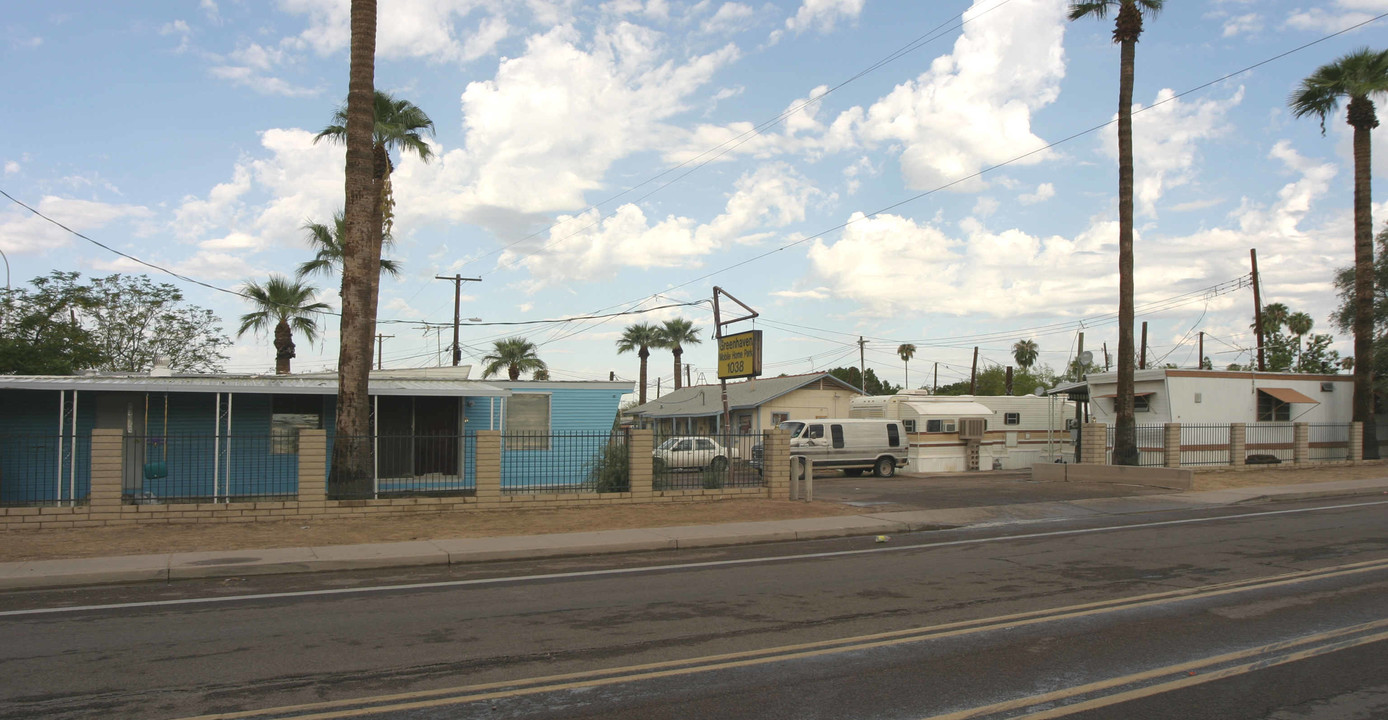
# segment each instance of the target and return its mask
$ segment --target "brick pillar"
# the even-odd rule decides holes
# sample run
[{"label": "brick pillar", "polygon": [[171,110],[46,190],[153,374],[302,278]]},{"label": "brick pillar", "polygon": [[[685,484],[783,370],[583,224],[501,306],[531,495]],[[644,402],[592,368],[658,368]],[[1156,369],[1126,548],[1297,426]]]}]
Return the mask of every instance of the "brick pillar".
[{"label": "brick pillar", "polygon": [[1181,466],[1181,423],[1165,423],[1163,437],[1164,466],[1168,468],[1177,468]]},{"label": "brick pillar", "polygon": [[763,447],[763,467],[762,472],[769,499],[790,499],[790,434],[788,430],[775,429],[764,431],[762,439]]},{"label": "brick pillar", "polygon": [[476,495],[479,501],[490,500],[499,500],[501,496],[501,433],[497,431],[477,431],[476,436],[475,461]]},{"label": "brick pillar", "polygon": [[298,499],[301,505],[312,504],[321,507],[326,500],[326,479],[328,463],[327,454],[326,431],[322,429],[301,429],[299,433],[298,446]]},{"label": "brick pillar", "polygon": [[123,450],[124,440],[123,432],[118,429],[93,429],[91,439],[91,461],[89,511],[93,520],[114,520],[119,516],[122,500]]},{"label": "brick pillar", "polygon": [[653,491],[653,432],[648,429],[630,429],[627,437],[628,453],[629,490],[635,497],[649,497]]},{"label": "brick pillar", "polygon": [[1348,435],[1349,448],[1348,459],[1354,462],[1359,462],[1363,460],[1363,437],[1364,435],[1362,422],[1351,422]]},{"label": "brick pillar", "polygon": [[1229,451],[1230,465],[1237,466],[1244,466],[1246,458],[1246,423],[1231,423],[1229,430]]},{"label": "brick pillar", "polygon": [[1309,424],[1302,422],[1294,423],[1294,463],[1298,465],[1308,463],[1310,459],[1309,448]]},{"label": "brick pillar", "polygon": [[1081,453],[1080,462],[1084,464],[1106,464],[1107,440],[1107,425],[1103,423],[1083,423],[1081,427]]}]

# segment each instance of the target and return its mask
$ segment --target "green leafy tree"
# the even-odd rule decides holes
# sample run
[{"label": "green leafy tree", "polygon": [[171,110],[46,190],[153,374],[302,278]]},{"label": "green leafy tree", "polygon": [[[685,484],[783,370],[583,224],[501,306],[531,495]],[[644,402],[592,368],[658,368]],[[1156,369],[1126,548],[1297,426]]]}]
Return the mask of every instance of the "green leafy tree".
[{"label": "green leafy tree", "polygon": [[[313,259],[300,264],[295,275],[300,279],[319,273],[326,275],[341,273],[344,253],[343,239],[345,232],[343,212],[334,213],[332,226],[308,221],[303,227],[306,237],[315,253]],[[383,257],[380,261],[380,272],[398,278],[401,271],[401,262]],[[393,244],[393,238],[388,234],[383,236],[383,248]]]},{"label": "green leafy tree", "polygon": [[915,344],[900,344],[897,349],[898,356],[901,358],[905,366],[904,387],[909,387],[909,362],[914,356],[917,349]]},{"label": "green leafy tree", "polygon": [[17,289],[4,292],[5,322],[0,327],[0,372],[30,374],[69,374],[88,369],[134,373],[149,371],[156,357],[164,357],[172,370],[179,372],[219,372],[227,358],[223,351],[232,343],[221,331],[219,318],[211,311],[185,302],[182,292],[174,285],[153,282],[146,276],[109,275],[82,284],[79,272],[55,272],[31,281],[34,291]]},{"label": "green leafy tree", "polygon": [[886,395],[896,395],[903,388],[879,379],[872,368],[866,369],[866,381],[858,367],[837,367],[826,371],[835,377],[857,388],[861,388],[869,395],[875,396]]},{"label": "green leafy tree", "polygon": [[495,341],[493,351],[482,358],[483,363],[487,363],[483,370],[483,378],[490,378],[505,369],[511,381],[519,380],[521,373],[547,371],[547,365],[538,357],[536,345],[522,337],[513,337]]},{"label": "green leafy tree", "polygon": [[1119,169],[1118,207],[1119,223],[1119,326],[1117,382],[1115,405],[1116,418],[1113,463],[1120,465],[1138,465],[1134,405],[1134,310],[1133,243],[1134,221],[1133,201],[1134,181],[1132,118],[1132,102],[1135,68],[1135,48],[1143,29],[1144,14],[1152,18],[1163,8],[1164,0],[1096,0],[1071,3],[1068,18],[1073,21],[1089,17],[1105,21],[1111,11],[1116,14],[1113,41],[1120,46],[1120,67],[1117,134]]},{"label": "green leafy tree", "polygon": [[[1014,394],[1031,394],[1039,386],[1050,388],[1056,384],[1057,378],[1054,372],[1047,366],[1014,372],[1013,379]],[[1000,366],[988,366],[977,374],[975,396],[1007,396],[1006,369]],[[935,394],[943,396],[969,395],[970,391],[970,382],[966,379],[953,383],[940,386]]]},{"label": "green leafy tree", "polygon": [[645,323],[638,323],[626,327],[621,338],[617,342],[618,353],[636,352],[640,361],[639,370],[639,382],[638,386],[639,404],[645,404],[647,400],[648,368],[648,360],[651,348],[660,347],[661,339],[660,327]]},{"label": "green leafy tree", "polygon": [[1363,423],[1364,459],[1377,459],[1379,455],[1374,422],[1373,381],[1375,335],[1373,331],[1374,273],[1372,223],[1371,158],[1371,131],[1378,126],[1373,98],[1388,95],[1388,51],[1372,51],[1366,48],[1351,53],[1319,68],[1302,82],[1289,99],[1289,106],[1296,117],[1314,116],[1320,119],[1323,135],[1326,120],[1337,112],[1342,99],[1348,99],[1346,121],[1353,129],[1354,184],[1355,314],[1354,332],[1355,384],[1353,419]]},{"label": "green leafy tree", "polygon": [[[1384,228],[1376,237],[1377,251],[1374,257],[1373,280],[1372,324],[1374,336],[1372,352],[1374,387],[1376,398],[1388,394],[1388,224]],[[1343,333],[1353,333],[1355,325],[1355,266],[1338,269],[1334,282],[1340,303],[1330,319],[1336,329]],[[1340,359],[1342,369],[1353,370],[1354,357],[1348,356]]]},{"label": "green leafy tree", "polygon": [[690,321],[682,318],[667,320],[659,329],[660,338],[659,347],[671,350],[674,360],[674,388],[678,391],[682,386],[681,360],[683,351],[683,346],[699,344],[703,341],[699,336],[701,330]]},{"label": "green leafy tree", "polygon": [[317,315],[330,309],[328,305],[313,300],[317,290],[313,287],[277,274],[272,274],[263,284],[251,281],[242,286],[241,293],[249,299],[255,309],[241,317],[241,324],[237,333],[238,338],[250,330],[256,333],[272,330],[276,352],[276,374],[289,374],[291,370],[291,359],[297,355],[293,336],[296,331],[312,344],[319,336]]},{"label": "green leafy tree", "polygon": [[1037,360],[1039,355],[1039,345],[1033,340],[1025,339],[1015,342],[1012,348],[1013,357],[1019,367],[1024,371],[1026,371],[1033,367]]}]

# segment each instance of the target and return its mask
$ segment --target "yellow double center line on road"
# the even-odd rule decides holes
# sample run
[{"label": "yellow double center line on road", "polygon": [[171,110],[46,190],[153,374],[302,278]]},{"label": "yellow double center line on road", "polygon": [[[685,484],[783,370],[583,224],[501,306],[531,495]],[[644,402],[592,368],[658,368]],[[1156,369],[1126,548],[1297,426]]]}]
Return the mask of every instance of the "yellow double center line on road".
[{"label": "yellow double center line on road", "polygon": [[[1236,581],[1043,610],[880,633],[679,660],[465,686],[200,716],[183,720],[236,720],[244,718],[294,718],[298,720],[329,720],[516,697],[718,671],[1002,630],[1190,600],[1195,600],[1386,570],[1388,560],[1376,560],[1261,578]],[[1034,697],[1007,703],[941,716],[941,720],[980,717],[1048,702]],[[1326,636],[1365,632],[1388,620],[1292,641],[1297,645],[1322,641]],[[1120,687],[1142,681],[1135,679],[1104,681],[1088,691],[1057,691],[1071,697],[1103,690],[1097,686]],[[1217,663],[1230,663],[1246,653],[1250,656],[1269,652],[1265,647],[1233,654]],[[1150,671],[1156,677],[1173,672],[1170,668]],[[1204,668],[1217,660],[1197,661]],[[1078,705],[1065,708],[1066,713],[1075,711]],[[1340,647],[1318,650],[1326,653]]]}]

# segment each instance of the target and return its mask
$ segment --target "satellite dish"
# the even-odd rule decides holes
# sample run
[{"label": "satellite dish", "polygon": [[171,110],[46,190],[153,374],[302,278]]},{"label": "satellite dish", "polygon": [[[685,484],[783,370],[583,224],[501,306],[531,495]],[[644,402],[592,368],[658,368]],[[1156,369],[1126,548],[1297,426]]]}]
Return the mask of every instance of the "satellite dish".
[{"label": "satellite dish", "polygon": [[1080,363],[1084,366],[1088,366],[1092,362],[1093,358],[1093,353],[1089,351],[1084,351],[1079,354],[1078,359]]},{"label": "satellite dish", "polygon": [[1043,385],[1038,385],[1034,390],[1034,394],[1038,396],[1045,396],[1047,393],[1047,388]]}]

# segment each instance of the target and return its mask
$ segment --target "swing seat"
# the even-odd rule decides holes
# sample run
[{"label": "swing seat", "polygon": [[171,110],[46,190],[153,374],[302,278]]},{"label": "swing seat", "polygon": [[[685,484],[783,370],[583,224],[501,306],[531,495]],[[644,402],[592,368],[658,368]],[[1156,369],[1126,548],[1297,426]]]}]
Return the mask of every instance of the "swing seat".
[{"label": "swing seat", "polygon": [[144,479],[162,479],[168,476],[167,462],[162,461],[152,461],[145,464],[143,470]]}]

